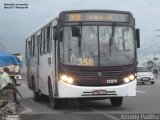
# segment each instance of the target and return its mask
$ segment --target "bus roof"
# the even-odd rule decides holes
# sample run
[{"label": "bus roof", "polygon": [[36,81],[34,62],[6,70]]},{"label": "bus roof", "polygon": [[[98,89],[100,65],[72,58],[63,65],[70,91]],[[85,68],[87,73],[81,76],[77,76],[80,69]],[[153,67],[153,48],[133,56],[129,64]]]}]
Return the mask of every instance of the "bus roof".
[{"label": "bus roof", "polygon": [[58,12],[56,15],[57,16],[52,17],[48,19],[44,22],[41,24],[34,30],[29,34],[27,35],[27,39],[36,33],[40,30],[42,29],[40,28],[42,28],[51,23],[52,23],[52,21],[56,20],[58,18],[59,14]]},{"label": "bus roof", "polygon": [[27,37],[27,39],[36,33],[42,29],[40,28],[42,28],[48,25],[49,24],[51,24],[54,20],[58,20],[59,16],[62,16],[66,13],[74,13],[81,12],[79,13],[93,12],[97,12],[112,13],[117,13],[130,14],[132,17],[132,13],[128,11],[113,10],[109,10],[99,9],[87,9],[85,10],[70,10],[62,11],[56,14],[56,18],[55,16],[53,17],[52,17],[39,26],[39,27],[30,33]]},{"label": "bus roof", "polygon": [[109,12],[114,13],[120,13],[131,14],[132,16],[132,13],[128,11],[114,10],[98,9],[86,9],[82,10],[69,10],[60,12],[60,14],[72,12],[108,12],[111,13]]}]

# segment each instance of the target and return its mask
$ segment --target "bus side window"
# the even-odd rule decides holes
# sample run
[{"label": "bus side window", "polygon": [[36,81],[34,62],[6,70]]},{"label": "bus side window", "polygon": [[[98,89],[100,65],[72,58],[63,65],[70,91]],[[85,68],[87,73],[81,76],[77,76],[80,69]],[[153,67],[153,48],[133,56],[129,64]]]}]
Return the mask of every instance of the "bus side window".
[{"label": "bus side window", "polygon": [[43,31],[44,36],[43,34],[43,53],[45,53],[45,34],[46,36],[45,32],[45,28]]},{"label": "bus side window", "polygon": [[53,40],[57,40],[58,38],[56,26],[52,28],[53,32],[52,30],[53,36]]},{"label": "bus side window", "polygon": [[41,35],[39,45],[40,45],[39,50],[40,56],[42,53],[42,33]]},{"label": "bus side window", "polygon": [[40,45],[41,43],[40,49],[40,53],[43,54],[44,52],[45,45],[44,42],[44,36],[45,38],[44,34],[45,36],[44,28],[41,33],[41,41]]},{"label": "bus side window", "polygon": [[32,38],[32,56],[35,56],[35,34]]},{"label": "bus side window", "polygon": [[30,40],[28,43],[29,55],[31,56],[32,51],[31,42]]},{"label": "bus side window", "polygon": [[50,36],[50,29],[51,31],[50,26],[48,26],[47,29],[47,33],[46,38],[47,36],[46,41],[47,39],[46,47],[48,53],[50,50],[51,41]]}]

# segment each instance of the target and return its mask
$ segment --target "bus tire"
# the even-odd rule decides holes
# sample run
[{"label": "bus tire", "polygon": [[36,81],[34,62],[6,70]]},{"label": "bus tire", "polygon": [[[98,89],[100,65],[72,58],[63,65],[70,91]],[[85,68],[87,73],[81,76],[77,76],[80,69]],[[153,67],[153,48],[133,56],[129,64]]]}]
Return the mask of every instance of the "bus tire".
[{"label": "bus tire", "polygon": [[33,95],[34,101],[39,101],[40,100],[40,96],[38,92],[36,91],[36,87],[34,79],[32,79],[33,91]]},{"label": "bus tire", "polygon": [[54,98],[52,88],[51,81],[49,79],[48,84],[49,98],[50,107],[53,109],[58,109],[59,107],[59,103],[58,99]]},{"label": "bus tire", "polygon": [[40,96],[38,92],[34,90],[33,89],[33,93],[34,101],[40,101]]},{"label": "bus tire", "polygon": [[113,106],[121,106],[123,101],[123,97],[112,97],[111,99],[110,97],[110,101],[112,105]]}]

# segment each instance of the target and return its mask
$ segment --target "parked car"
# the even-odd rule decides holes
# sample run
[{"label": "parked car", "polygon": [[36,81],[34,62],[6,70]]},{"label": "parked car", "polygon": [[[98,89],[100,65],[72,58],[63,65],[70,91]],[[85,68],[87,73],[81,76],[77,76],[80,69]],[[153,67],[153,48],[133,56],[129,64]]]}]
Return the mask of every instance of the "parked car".
[{"label": "parked car", "polygon": [[137,67],[137,83],[141,83],[144,84],[148,82],[152,84],[156,83],[155,82],[155,78],[152,72],[150,71],[148,71],[150,70],[144,67]]}]

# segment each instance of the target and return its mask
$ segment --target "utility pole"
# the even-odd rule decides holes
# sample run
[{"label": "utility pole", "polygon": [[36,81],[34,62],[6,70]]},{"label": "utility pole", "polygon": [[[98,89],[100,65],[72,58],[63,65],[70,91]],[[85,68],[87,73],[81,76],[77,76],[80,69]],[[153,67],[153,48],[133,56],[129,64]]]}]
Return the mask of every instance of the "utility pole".
[{"label": "utility pole", "polygon": [[[155,55],[155,51],[154,53],[154,59],[153,57],[154,61],[156,67],[157,66],[155,61],[158,60],[158,56],[156,59]],[[155,31],[160,32],[160,29],[156,29]],[[160,45],[157,44],[153,41],[158,47]],[[160,35],[156,35],[156,37],[160,37]]]},{"label": "utility pole", "polygon": [[156,61],[155,52],[154,53],[154,58],[153,58],[155,66],[156,66],[156,62],[154,61]]}]

